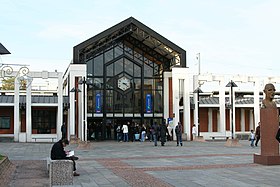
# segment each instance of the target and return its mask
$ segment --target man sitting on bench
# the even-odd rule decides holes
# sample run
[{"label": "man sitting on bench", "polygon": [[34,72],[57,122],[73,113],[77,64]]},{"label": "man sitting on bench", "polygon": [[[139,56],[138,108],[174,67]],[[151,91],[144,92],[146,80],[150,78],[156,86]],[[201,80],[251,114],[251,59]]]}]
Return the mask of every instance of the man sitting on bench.
[{"label": "man sitting on bench", "polygon": [[69,146],[69,141],[66,139],[61,139],[52,146],[51,153],[51,159],[54,160],[64,160],[62,159],[68,160],[72,160],[73,162],[73,174],[74,176],[78,176],[81,174],[76,173],[76,165],[75,160],[78,160],[78,157],[74,156],[72,156],[68,157],[67,155],[68,151],[67,153],[64,149],[68,144]]}]

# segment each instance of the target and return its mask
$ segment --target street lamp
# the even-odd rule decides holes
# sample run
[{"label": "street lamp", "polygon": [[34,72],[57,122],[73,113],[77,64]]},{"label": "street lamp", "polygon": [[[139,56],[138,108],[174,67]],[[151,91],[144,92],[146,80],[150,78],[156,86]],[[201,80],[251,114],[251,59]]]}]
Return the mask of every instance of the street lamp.
[{"label": "street lamp", "polygon": [[[74,119],[74,125],[73,125],[75,128],[76,129],[76,123],[77,121],[76,122],[77,117],[76,119],[77,114],[76,116],[77,107],[76,109],[77,105],[77,98],[76,94],[82,91],[78,88],[74,87],[70,90],[71,93],[75,93],[74,98],[74,117],[73,115]],[[76,130],[75,131],[74,133],[77,134],[75,133],[76,131]]]},{"label": "street lamp", "polygon": [[232,139],[234,139],[234,135],[233,132],[234,134],[233,127],[233,87],[237,87],[237,85],[231,80],[226,86],[226,87],[230,87],[231,89],[230,93],[231,95],[230,109],[231,111],[231,130],[232,132],[231,131],[232,137]]},{"label": "street lamp", "polygon": [[201,87],[199,87],[193,91],[195,92],[193,93],[197,93],[197,117],[198,121],[197,124],[198,122],[197,126],[198,136],[200,136],[200,127],[199,112],[199,94],[204,92],[199,88]]}]

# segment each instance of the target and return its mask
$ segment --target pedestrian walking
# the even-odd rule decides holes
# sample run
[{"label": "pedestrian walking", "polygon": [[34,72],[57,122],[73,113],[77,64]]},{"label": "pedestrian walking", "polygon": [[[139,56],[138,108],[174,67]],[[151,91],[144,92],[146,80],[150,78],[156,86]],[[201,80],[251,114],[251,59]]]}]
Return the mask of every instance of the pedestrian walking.
[{"label": "pedestrian walking", "polygon": [[159,131],[159,127],[157,123],[158,122],[154,122],[154,124],[152,126],[152,133],[154,142],[154,146],[157,146],[158,136]]},{"label": "pedestrian walking", "polygon": [[250,146],[253,147],[254,147],[255,136],[253,128],[250,132],[249,139],[250,143],[251,141]]},{"label": "pedestrian walking", "polygon": [[256,148],[258,146],[258,142],[259,142],[261,136],[260,133],[260,128],[261,122],[259,122],[257,128],[256,126],[255,137],[256,139],[255,144]]},{"label": "pedestrian walking", "polygon": [[165,119],[163,123],[160,127],[160,136],[161,146],[164,146],[166,141],[166,135],[168,132],[167,125],[166,127]]},{"label": "pedestrian walking", "polygon": [[180,122],[178,122],[178,124],[175,128],[176,138],[177,142],[177,146],[179,146],[180,143],[181,147],[183,145],[182,142],[182,126]]},{"label": "pedestrian walking", "polygon": [[144,142],[146,138],[146,126],[147,125],[143,124],[141,130],[141,142]]},{"label": "pedestrian walking", "polygon": [[61,127],[62,137],[61,139],[66,139],[66,133],[67,131],[65,121]]},{"label": "pedestrian walking", "polygon": [[193,140],[196,139],[197,131],[196,125],[194,124],[192,128],[192,132]]},{"label": "pedestrian walking", "polygon": [[[124,142],[128,142],[128,127],[125,123],[122,127],[123,135],[123,140]],[[129,123],[128,122],[128,124],[129,124]]]}]

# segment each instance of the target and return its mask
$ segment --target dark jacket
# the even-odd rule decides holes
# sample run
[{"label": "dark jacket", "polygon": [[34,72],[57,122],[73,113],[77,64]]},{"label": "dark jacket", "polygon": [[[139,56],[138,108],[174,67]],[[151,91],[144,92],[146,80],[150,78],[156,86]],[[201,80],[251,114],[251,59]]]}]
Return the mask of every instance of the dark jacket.
[{"label": "dark jacket", "polygon": [[167,126],[164,124],[163,123],[160,127],[160,136],[163,142],[164,141],[165,143],[166,139],[166,134],[168,131]]},{"label": "dark jacket", "polygon": [[279,128],[276,135],[276,139],[280,144],[280,128]]},{"label": "dark jacket", "polygon": [[53,160],[66,159],[66,154],[64,150],[64,148],[62,144],[62,142],[60,139],[59,141],[55,143],[52,147],[51,152],[51,159]]},{"label": "dark jacket", "polygon": [[260,138],[260,126],[257,126],[256,129],[255,134],[256,138]]},{"label": "dark jacket", "polygon": [[176,135],[178,135],[182,134],[182,126],[183,125],[179,124],[175,127],[175,131]]},{"label": "dark jacket", "polygon": [[152,134],[154,135],[158,135],[159,129],[159,127],[157,123],[154,123],[152,126]]}]

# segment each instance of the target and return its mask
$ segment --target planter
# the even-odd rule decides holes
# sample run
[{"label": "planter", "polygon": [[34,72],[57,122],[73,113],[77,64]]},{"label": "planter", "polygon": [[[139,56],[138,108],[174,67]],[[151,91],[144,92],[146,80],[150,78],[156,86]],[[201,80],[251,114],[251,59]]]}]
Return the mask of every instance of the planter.
[{"label": "planter", "polygon": [[3,176],[4,174],[9,168],[12,164],[9,160],[8,157],[4,156],[5,157],[1,160],[0,161],[0,176]]}]

